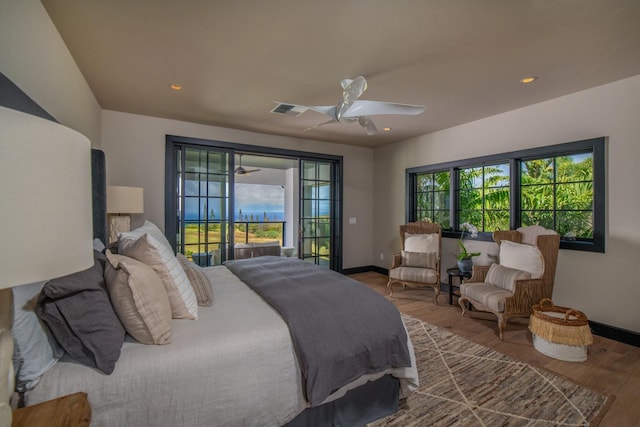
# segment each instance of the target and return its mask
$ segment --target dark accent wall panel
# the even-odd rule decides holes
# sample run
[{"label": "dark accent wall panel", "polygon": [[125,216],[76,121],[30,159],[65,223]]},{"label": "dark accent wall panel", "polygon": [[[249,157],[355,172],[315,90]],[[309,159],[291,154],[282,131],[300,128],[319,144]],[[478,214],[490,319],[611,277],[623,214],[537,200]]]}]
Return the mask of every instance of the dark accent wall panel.
[{"label": "dark accent wall panel", "polygon": [[100,239],[105,245],[108,243],[107,234],[107,227],[106,188],[106,179],[105,156],[103,151],[96,149],[91,149],[92,177],[93,224],[94,238]]},{"label": "dark accent wall panel", "polygon": [[58,122],[55,118],[48,113],[2,73],[0,73],[0,105],[9,108],[20,111],[53,121]]}]

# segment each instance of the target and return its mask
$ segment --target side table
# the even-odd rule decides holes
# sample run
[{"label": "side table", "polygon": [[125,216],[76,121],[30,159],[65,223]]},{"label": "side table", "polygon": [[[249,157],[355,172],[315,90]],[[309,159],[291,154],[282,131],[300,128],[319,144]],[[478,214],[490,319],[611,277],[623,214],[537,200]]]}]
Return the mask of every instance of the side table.
[{"label": "side table", "polygon": [[87,398],[87,394],[83,392],[78,392],[34,405],[17,409],[13,413],[12,427],[42,426],[55,427],[89,427],[91,418],[91,409]]},{"label": "side table", "polygon": [[446,270],[448,275],[449,295],[449,304],[452,305],[453,303],[453,287],[459,288],[459,284],[457,285],[453,285],[453,277],[458,277],[460,282],[464,279],[470,278],[473,272],[461,272],[458,267],[454,267]]}]

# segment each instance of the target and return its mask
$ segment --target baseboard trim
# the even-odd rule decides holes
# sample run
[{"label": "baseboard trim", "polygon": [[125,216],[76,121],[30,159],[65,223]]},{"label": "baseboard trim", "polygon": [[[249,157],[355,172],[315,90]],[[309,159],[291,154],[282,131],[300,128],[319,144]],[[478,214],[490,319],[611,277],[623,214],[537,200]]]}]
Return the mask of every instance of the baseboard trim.
[{"label": "baseboard trim", "polygon": [[384,275],[388,275],[388,269],[387,269],[372,265],[368,265],[370,266],[365,266],[343,269],[342,274],[348,275],[353,274],[369,272],[374,272],[379,273]]},{"label": "baseboard trim", "polygon": [[[623,329],[600,323],[592,321],[588,321],[593,334],[637,347],[640,347],[640,333]],[[376,272],[384,275],[388,275],[388,269],[372,265],[345,269],[341,272],[346,275],[369,272]],[[440,288],[444,292],[448,292],[448,284],[442,283]]]},{"label": "baseboard trim", "polygon": [[592,321],[588,321],[593,334],[634,346],[640,347],[640,333],[635,332],[623,329],[600,323]]}]

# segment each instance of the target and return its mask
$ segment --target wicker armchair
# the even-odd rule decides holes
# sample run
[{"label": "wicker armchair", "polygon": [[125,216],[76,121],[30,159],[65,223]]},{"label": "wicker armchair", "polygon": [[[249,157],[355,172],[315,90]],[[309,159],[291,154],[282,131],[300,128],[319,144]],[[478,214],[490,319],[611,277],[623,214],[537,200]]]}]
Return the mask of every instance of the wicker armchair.
[{"label": "wicker armchair", "polygon": [[392,284],[401,284],[404,290],[408,287],[430,287],[434,289],[433,301],[437,306],[437,298],[440,293],[440,279],[441,263],[440,259],[442,234],[440,225],[429,221],[418,221],[399,226],[402,245],[402,253],[396,253],[393,257],[393,263],[389,272],[389,279],[387,285],[390,291],[389,296],[393,295]]},{"label": "wicker armchair", "polygon": [[[513,257],[510,265],[496,267],[492,266],[474,266],[472,276],[461,284],[459,303],[462,308],[463,317],[467,309],[466,302],[470,303],[477,309],[494,313],[498,317],[499,338],[503,341],[503,333],[508,319],[512,317],[529,317],[533,306],[538,303],[544,298],[551,298],[553,289],[559,247],[560,237],[555,231],[538,226],[528,226],[517,230],[497,231],[493,233],[494,240],[500,245],[501,255],[501,264],[504,264],[502,259],[512,255],[506,252],[507,248],[522,247],[524,250],[538,254],[540,263],[535,270],[523,268],[518,269],[513,266]],[[524,246],[500,244],[505,241],[532,246],[538,251]],[[515,259],[516,264],[521,260]]]}]

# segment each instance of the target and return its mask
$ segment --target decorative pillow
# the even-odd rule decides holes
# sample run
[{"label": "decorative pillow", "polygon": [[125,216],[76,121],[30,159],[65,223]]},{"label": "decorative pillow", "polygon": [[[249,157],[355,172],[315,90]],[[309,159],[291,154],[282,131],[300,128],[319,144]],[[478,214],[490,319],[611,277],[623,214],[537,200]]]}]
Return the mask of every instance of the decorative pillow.
[{"label": "decorative pillow", "polygon": [[485,283],[489,283],[508,291],[513,292],[515,291],[515,282],[518,280],[522,280],[531,279],[531,275],[528,271],[518,270],[493,263],[490,267],[485,278]]},{"label": "decorative pillow", "polygon": [[99,252],[103,252],[106,248],[103,242],[98,238],[94,238],[93,241],[93,249]]},{"label": "decorative pillow", "polygon": [[48,329],[37,316],[35,310],[38,297],[45,282],[38,282],[12,288],[13,297],[14,313],[12,332],[14,343],[13,361],[16,380],[16,391],[23,392],[32,389],[38,382],[41,376],[59,360],[64,351],[51,334]]},{"label": "decorative pillow", "polygon": [[142,226],[131,231],[127,232],[119,233],[118,240],[125,240],[136,241],[145,234],[147,234],[154,238],[157,242],[172,250],[171,246],[164,234],[155,224],[147,220],[146,220]]},{"label": "decorative pillow", "polygon": [[437,252],[412,252],[403,250],[401,254],[402,258],[402,265],[408,267],[424,268],[435,269],[437,261]]},{"label": "decorative pillow", "polygon": [[40,318],[46,323],[53,334],[70,357],[80,363],[97,369],[107,374],[113,372],[124,341],[125,331],[112,306],[105,287],[103,262],[105,262],[105,255],[94,250],[94,266],[84,271],[51,280],[43,287],[36,310]]},{"label": "decorative pillow", "polygon": [[147,233],[135,241],[125,240],[119,240],[119,254],[131,257],[151,267],[159,276],[164,286],[170,302],[173,318],[188,319],[198,319],[198,308],[196,296],[185,272],[171,249],[165,246]]},{"label": "decorative pillow", "polygon": [[529,272],[531,274],[531,278],[536,279],[541,277],[544,271],[544,259],[542,254],[536,246],[517,243],[505,240],[501,242],[499,257],[501,266]]},{"label": "decorative pillow", "polygon": [[115,255],[107,251],[107,262],[105,272],[105,277],[108,291],[114,308],[128,333],[138,341],[144,344],[166,344],[171,342],[171,308],[168,297],[160,279],[152,268],[135,259],[120,255]]},{"label": "decorative pillow", "polygon": [[437,255],[439,252],[439,237],[437,233],[425,234],[415,234],[405,233],[404,250],[410,252],[433,252]]},{"label": "decorative pillow", "polygon": [[195,293],[198,305],[205,306],[211,306],[213,301],[213,293],[211,284],[208,278],[200,266],[191,261],[182,254],[177,254],[176,257],[184,269]]}]

